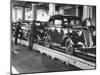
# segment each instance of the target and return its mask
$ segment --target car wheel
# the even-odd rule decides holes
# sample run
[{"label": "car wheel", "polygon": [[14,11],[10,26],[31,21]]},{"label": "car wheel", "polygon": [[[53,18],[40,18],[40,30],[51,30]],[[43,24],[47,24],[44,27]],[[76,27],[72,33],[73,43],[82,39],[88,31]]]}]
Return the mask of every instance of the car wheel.
[{"label": "car wheel", "polygon": [[65,42],[65,49],[67,53],[67,54],[72,55],[74,52],[74,50],[72,42],[70,38],[67,38]]}]

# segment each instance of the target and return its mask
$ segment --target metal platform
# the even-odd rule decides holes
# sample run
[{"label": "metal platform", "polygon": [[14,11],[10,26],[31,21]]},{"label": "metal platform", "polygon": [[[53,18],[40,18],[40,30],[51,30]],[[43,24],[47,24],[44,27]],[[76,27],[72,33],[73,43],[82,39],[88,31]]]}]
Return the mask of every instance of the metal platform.
[{"label": "metal platform", "polygon": [[[46,54],[46,55],[51,57],[52,59],[56,58],[60,60],[61,60],[61,61],[66,63],[66,65],[70,64],[77,67],[81,69],[86,69],[84,70],[89,69],[95,69],[96,67],[96,63],[88,61],[84,59],[70,55],[57,51],[52,49],[48,48],[45,47],[40,45],[34,44],[33,46],[33,50],[38,51],[42,54],[42,53]],[[23,40],[19,40],[19,43],[23,45],[28,46],[28,41]]]}]

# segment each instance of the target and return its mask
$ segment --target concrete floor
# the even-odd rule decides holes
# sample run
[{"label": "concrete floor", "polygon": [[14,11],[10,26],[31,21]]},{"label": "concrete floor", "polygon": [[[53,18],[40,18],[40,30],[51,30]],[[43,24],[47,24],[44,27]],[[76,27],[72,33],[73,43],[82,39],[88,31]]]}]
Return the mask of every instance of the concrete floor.
[{"label": "concrete floor", "polygon": [[79,69],[73,66],[69,65],[67,65],[58,60],[57,59],[53,60],[49,57],[48,57],[44,54],[39,54],[41,53],[31,50],[30,50],[26,47],[25,46],[17,45],[18,46],[13,46],[11,49],[15,52],[12,52],[11,60],[12,66],[14,66],[15,69],[20,73],[32,73],[47,72],[53,72],[62,71],[66,71],[79,70]]}]

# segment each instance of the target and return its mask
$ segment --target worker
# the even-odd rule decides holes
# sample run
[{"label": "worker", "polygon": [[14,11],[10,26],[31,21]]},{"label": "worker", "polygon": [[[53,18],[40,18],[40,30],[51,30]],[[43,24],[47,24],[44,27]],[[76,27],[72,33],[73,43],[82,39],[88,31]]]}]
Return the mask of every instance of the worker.
[{"label": "worker", "polygon": [[20,18],[19,21],[17,23],[15,30],[15,45],[19,44],[18,43],[17,41],[18,39],[18,35],[20,34],[21,26],[22,24]]},{"label": "worker", "polygon": [[30,27],[29,38],[29,44],[28,48],[32,50],[32,47],[35,39],[37,39],[37,26],[36,28],[35,20],[34,20],[31,25]]}]

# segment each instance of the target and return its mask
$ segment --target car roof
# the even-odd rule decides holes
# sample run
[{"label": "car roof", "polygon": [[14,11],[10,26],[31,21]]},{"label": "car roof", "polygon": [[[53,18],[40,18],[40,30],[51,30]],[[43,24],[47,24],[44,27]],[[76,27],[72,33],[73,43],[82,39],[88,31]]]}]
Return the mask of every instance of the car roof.
[{"label": "car roof", "polygon": [[43,21],[35,20],[31,22],[40,23],[46,23]]},{"label": "car roof", "polygon": [[51,16],[49,20],[59,19],[63,19],[66,18],[72,20],[76,20],[74,19],[79,20],[80,20],[82,19],[76,16],[72,16],[62,15],[54,15],[52,16]]}]

